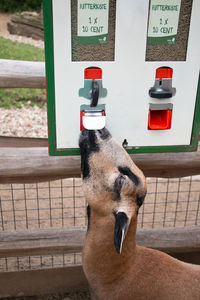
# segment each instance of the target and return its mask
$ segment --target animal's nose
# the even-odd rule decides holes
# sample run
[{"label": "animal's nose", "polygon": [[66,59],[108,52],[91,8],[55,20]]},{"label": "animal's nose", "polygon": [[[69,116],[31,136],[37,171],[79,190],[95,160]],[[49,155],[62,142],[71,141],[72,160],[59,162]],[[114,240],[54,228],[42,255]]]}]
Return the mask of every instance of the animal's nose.
[{"label": "animal's nose", "polygon": [[98,148],[97,143],[96,131],[94,130],[89,130],[85,129],[80,133],[79,144],[80,149],[84,149],[91,152],[96,150]]},{"label": "animal's nose", "polygon": [[79,144],[80,148],[83,147],[93,146],[96,145],[98,139],[100,138],[100,140],[105,140],[112,136],[108,133],[110,132],[105,128],[104,128],[100,130],[89,130],[85,129],[81,131],[80,135]]}]

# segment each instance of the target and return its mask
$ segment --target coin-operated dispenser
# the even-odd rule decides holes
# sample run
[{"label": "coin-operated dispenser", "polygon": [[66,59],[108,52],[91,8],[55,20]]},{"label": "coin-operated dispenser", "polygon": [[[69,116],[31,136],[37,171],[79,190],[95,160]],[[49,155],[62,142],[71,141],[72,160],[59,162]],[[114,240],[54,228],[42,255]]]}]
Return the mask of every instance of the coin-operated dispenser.
[{"label": "coin-operated dispenser", "polygon": [[84,70],[84,88],[79,88],[79,96],[84,98],[90,101],[90,105],[83,104],[80,108],[80,130],[83,130],[85,128],[89,130],[100,130],[106,126],[106,121],[105,104],[98,105],[99,98],[103,98],[107,96],[107,89],[103,88],[102,79],[102,69],[97,67],[89,67]]},{"label": "coin-operated dispenser", "polygon": [[142,0],[138,1],[128,0],[43,0],[45,43],[45,52],[47,83],[49,143],[50,155],[80,155],[78,141],[80,133],[80,128],[99,129],[106,126],[114,138],[131,153],[173,152],[188,151],[193,151],[197,150],[200,121],[200,82],[199,78],[200,64],[200,37],[199,33],[200,23],[200,0]]}]

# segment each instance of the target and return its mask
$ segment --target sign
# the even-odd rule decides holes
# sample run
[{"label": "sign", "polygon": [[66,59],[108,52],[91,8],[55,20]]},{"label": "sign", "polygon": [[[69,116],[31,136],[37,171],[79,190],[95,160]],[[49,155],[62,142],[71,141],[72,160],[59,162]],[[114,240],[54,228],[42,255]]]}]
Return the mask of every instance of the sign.
[{"label": "sign", "polygon": [[[144,0],[109,0],[109,21],[108,40],[107,44],[78,44],[77,34],[78,16],[78,4],[84,4],[83,8],[91,12],[96,12],[95,5],[99,5],[98,11],[102,11],[104,2],[97,2],[97,0],[80,1],[76,0],[44,0],[45,55],[46,63],[48,108],[49,148],[50,155],[80,155],[80,150],[78,144],[78,138],[80,134],[80,109],[88,117],[87,122],[95,115],[90,113],[90,100],[79,92],[86,87],[88,97],[90,96],[91,82],[94,78],[103,81],[98,93],[102,92],[102,87],[108,91],[98,101],[99,106],[105,105],[105,109],[99,109],[95,117],[99,117],[97,126],[102,127],[103,119],[103,110],[106,115],[106,127],[117,141],[127,149],[128,153],[148,153],[196,151],[200,126],[200,80],[199,76],[200,64],[200,37],[199,30],[200,0],[181,0],[181,7],[176,45],[159,45],[155,47],[150,46],[157,53],[150,62],[144,59],[145,47],[147,40],[147,21],[149,17],[150,1]],[[166,60],[158,60],[160,52],[171,52],[184,46],[184,43],[187,47],[187,61],[173,60],[166,55]],[[98,52],[101,47],[104,51],[98,57],[90,61],[80,59],[82,52],[88,53],[87,57],[93,56],[93,52]],[[110,46],[113,39],[115,39],[115,56],[113,61],[104,60],[104,53],[110,51],[112,58],[113,52]],[[159,96],[173,96],[169,98],[152,98],[158,94],[153,94],[151,89],[156,83],[159,88]],[[76,48],[74,55],[78,60],[72,60],[72,47]],[[96,26],[89,23],[88,19],[82,26]],[[91,123],[86,124],[82,114],[83,125],[89,127]],[[175,5],[175,0],[168,0],[168,3]],[[96,70],[97,74],[95,74],[95,68],[102,69],[102,73]],[[184,27],[185,23],[190,23],[189,27]],[[174,94],[172,88],[176,88],[176,94]],[[160,0],[161,4],[166,0]],[[95,13],[94,17],[100,17]],[[74,44],[70,43],[73,38]],[[133,82],[135,87],[133,93]],[[90,79],[90,89],[88,83]],[[117,10],[115,5],[117,1]]]},{"label": "sign", "polygon": [[175,44],[176,40],[178,25],[180,9],[181,4],[181,0],[151,0],[149,17],[148,36],[147,40],[147,44]]},{"label": "sign", "polygon": [[81,44],[107,44],[108,38],[108,27],[109,5],[109,0],[96,0],[92,1],[82,0],[78,0],[78,23],[77,27],[78,43]]}]

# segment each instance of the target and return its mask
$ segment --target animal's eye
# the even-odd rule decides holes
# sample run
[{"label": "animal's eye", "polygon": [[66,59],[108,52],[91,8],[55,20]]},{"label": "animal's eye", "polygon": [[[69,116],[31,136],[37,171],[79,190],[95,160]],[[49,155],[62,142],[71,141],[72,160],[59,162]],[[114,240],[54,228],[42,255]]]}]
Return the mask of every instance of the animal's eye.
[{"label": "animal's eye", "polygon": [[117,179],[117,184],[119,188],[121,188],[125,182],[126,179],[125,178],[123,175],[119,175],[119,177]]},{"label": "animal's eye", "polygon": [[120,193],[121,189],[124,184],[126,180],[126,176],[123,176],[121,173],[116,179],[114,185],[114,190],[115,194],[117,197],[118,200],[120,197]]}]

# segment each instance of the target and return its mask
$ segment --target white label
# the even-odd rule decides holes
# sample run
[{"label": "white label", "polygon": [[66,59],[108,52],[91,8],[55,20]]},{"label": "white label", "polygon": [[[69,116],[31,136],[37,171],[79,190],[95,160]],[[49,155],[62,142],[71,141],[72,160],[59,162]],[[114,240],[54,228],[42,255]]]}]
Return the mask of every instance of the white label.
[{"label": "white label", "polygon": [[108,27],[109,5],[109,0],[93,0],[95,1],[78,0],[78,23],[77,27],[78,43],[83,44],[103,44],[107,43],[108,37]]},{"label": "white label", "polygon": [[176,38],[178,26],[179,17],[181,2],[181,0],[151,0],[150,9],[149,21],[148,32],[148,36],[147,43],[150,44],[175,44],[176,42]]}]

